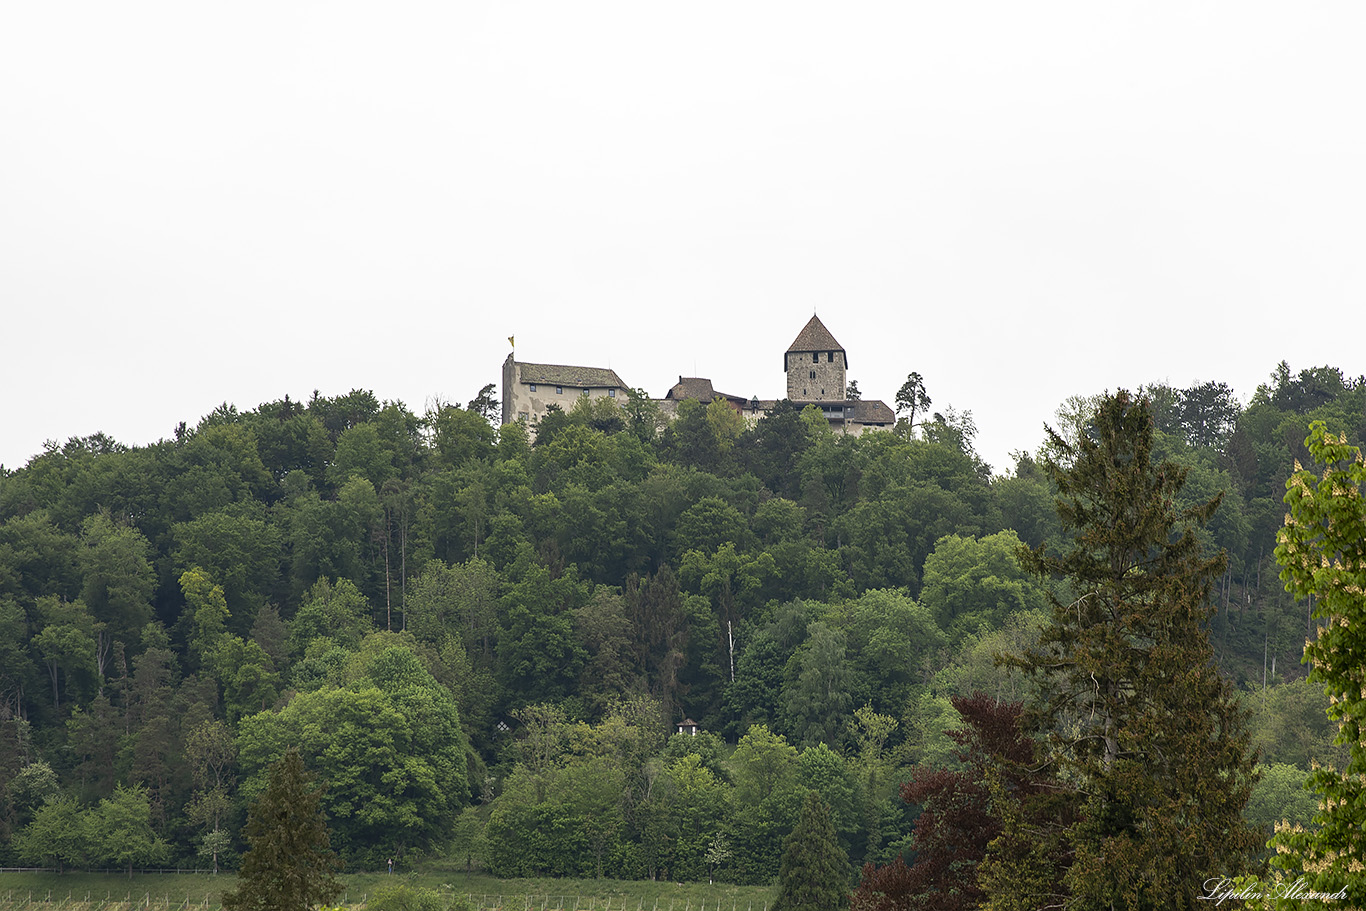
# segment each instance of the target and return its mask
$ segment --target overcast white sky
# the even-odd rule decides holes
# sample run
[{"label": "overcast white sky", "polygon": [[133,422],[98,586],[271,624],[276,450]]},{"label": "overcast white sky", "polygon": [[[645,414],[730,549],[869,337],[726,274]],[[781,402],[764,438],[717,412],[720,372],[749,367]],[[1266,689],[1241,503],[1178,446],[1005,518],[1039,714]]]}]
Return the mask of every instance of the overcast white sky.
[{"label": "overcast white sky", "polygon": [[126,444],[148,444],[227,401],[247,410],[266,400],[367,389],[419,411],[433,396],[464,403],[499,373],[512,334],[521,360],[610,367],[658,397],[680,374],[709,376],[722,391],[773,398],[783,393],[782,353],[815,309],[845,348],[864,396],[890,401],[910,370],[921,372],[935,404],[973,411],[983,458],[1004,471],[1010,450],[1037,448],[1043,423],[1066,396],[1155,381],[1227,381],[1245,402],[1283,358],[1295,371],[1323,363],[1366,374],[1362,302],[1366,284],[1366,5],[1359,3],[594,3],[175,3],[4,3],[0,23],[0,464],[18,468],[48,440],[105,431]]}]

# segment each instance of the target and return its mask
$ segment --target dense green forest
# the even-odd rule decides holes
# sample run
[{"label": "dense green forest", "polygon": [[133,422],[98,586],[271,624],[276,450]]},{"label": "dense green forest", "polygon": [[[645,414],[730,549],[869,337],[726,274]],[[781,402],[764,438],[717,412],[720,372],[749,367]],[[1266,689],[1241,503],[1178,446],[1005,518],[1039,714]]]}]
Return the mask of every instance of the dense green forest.
[{"label": "dense green forest", "polygon": [[[1009,472],[995,474],[974,452],[970,413],[850,438],[833,434],[821,414],[784,403],[753,425],[722,403],[685,403],[667,424],[646,397],[581,402],[540,422],[533,446],[520,425],[495,428],[489,387],[466,407],[440,406],[422,415],[366,392],[267,403],[245,413],[227,404],[157,445],[128,448],[102,435],[71,439],[0,475],[0,864],[111,866],[236,864],[247,802],[264,788],[265,769],[294,745],[323,783],[333,842],[352,869],[443,853],[502,876],[565,875],[770,882],[809,789],[820,792],[850,863],[886,862],[907,848],[919,808],[897,796],[914,767],[954,765],[955,697],[1025,698],[1029,684],[994,660],[1027,647],[1044,621],[1048,583],[1021,569],[1020,546],[1061,545],[1054,490],[1040,464],[1051,452],[1025,440]],[[1228,553],[1208,631],[1218,666],[1247,710],[1264,773],[1246,813],[1255,826],[1311,813],[1314,799],[1298,789],[1313,760],[1335,758],[1321,689],[1305,683],[1300,658],[1311,624],[1308,604],[1285,594],[1273,557],[1285,486],[1313,418],[1359,445],[1366,436],[1366,382],[1325,366],[1294,374],[1282,363],[1244,408],[1225,384],[1144,387],[1157,431],[1155,456],[1189,468],[1181,496],[1196,504],[1224,494],[1201,544]],[[1096,398],[1063,402],[1054,426],[1063,439],[1086,433]],[[701,734],[672,734],[687,719]]]}]

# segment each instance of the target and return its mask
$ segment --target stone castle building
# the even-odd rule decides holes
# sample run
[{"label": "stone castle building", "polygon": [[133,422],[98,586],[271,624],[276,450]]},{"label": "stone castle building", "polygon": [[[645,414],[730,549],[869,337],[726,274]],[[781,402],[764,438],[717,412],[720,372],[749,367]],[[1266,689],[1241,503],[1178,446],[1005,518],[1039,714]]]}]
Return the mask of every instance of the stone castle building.
[{"label": "stone castle building", "polygon": [[[891,427],[895,422],[895,412],[881,400],[849,400],[847,393],[847,353],[817,316],[813,316],[783,355],[787,398],[796,404],[817,406],[837,432],[857,435],[871,429]],[[605,397],[625,403],[628,386],[612,369],[518,362],[511,352],[503,364],[502,387],[502,423],[522,422],[532,429],[552,404],[568,412],[578,396]],[[682,377],[657,401],[664,415],[671,418],[684,400],[698,400],[707,405],[718,398],[752,421],[771,411],[778,400],[763,400],[718,392],[709,378]]]},{"label": "stone castle building", "polygon": [[789,347],[784,357],[784,368],[787,378],[787,398],[795,402],[845,401],[846,394],[847,353],[819,319],[815,314]]},{"label": "stone castle building", "polygon": [[544,415],[552,404],[567,412],[572,407],[576,396],[585,395],[595,398],[606,397],[625,402],[627,387],[625,383],[612,369],[517,362],[511,353],[502,366],[502,424],[521,421],[533,427]]}]

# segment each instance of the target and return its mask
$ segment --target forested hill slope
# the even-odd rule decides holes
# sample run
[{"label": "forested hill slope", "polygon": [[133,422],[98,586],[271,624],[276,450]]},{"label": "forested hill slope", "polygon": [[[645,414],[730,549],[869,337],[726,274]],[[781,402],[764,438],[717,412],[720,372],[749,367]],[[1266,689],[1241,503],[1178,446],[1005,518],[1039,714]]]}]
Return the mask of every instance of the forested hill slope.
[{"label": "forested hill slope", "polygon": [[[271,402],[245,413],[224,405],[172,440],[132,449],[97,434],[52,447],[0,480],[0,860],[90,860],[100,849],[60,841],[74,819],[144,819],[145,860],[233,854],[245,800],[260,787],[265,764],[296,743],[325,781],[335,841],[354,864],[461,843],[499,872],[701,876],[721,867],[733,879],[763,879],[801,802],[777,798],[788,780],[820,783],[852,859],[886,858],[910,823],[893,790],[906,765],[948,755],[943,729],[957,723],[947,697],[977,689],[1018,696],[991,656],[1025,640],[1039,621],[1046,584],[1021,573],[1014,552],[1058,537],[1052,492],[1035,454],[995,478],[973,451],[970,417],[853,438],[832,436],[823,417],[785,404],[751,427],[723,403],[685,403],[667,427],[641,395],[622,410],[604,399],[547,417],[532,447],[520,427],[493,428],[486,399],[421,415],[360,390],[341,397]],[[1308,610],[1285,596],[1271,559],[1285,481],[1315,417],[1360,445],[1366,432],[1366,383],[1325,367],[1292,375],[1284,364],[1244,409],[1223,385],[1148,388],[1161,452],[1190,467],[1185,494],[1193,502],[1225,493],[1206,542],[1231,556],[1211,634],[1222,670],[1257,699],[1269,757],[1306,765],[1323,731],[1281,732],[1315,696],[1295,687]],[[1059,432],[1084,433],[1090,401],[1078,397],[1060,409]],[[687,716],[713,736],[665,742],[665,733]],[[574,832],[572,851],[527,833]]]}]

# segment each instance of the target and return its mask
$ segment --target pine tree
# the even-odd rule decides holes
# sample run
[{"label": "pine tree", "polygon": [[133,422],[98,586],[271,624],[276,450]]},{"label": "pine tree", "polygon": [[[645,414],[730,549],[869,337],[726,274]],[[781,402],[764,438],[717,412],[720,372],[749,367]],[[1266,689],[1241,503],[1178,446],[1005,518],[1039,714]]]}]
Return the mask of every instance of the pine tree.
[{"label": "pine tree", "polygon": [[1147,403],[1122,391],[1102,399],[1088,432],[1072,443],[1049,431],[1057,458],[1046,465],[1059,493],[1058,511],[1064,527],[1075,536],[1071,547],[1057,557],[1043,548],[1025,554],[1025,563],[1038,573],[1065,581],[1066,597],[1052,596],[1053,617],[1035,648],[1014,662],[1039,680],[1041,696],[1034,715],[1065,780],[1075,782],[1077,820],[1064,835],[1072,858],[1064,883],[1077,908],[1196,908],[1206,879],[1242,872],[1258,839],[1241,817],[1255,778],[1244,719],[1228,683],[1218,675],[1204,626],[1212,613],[1210,593],[1226,557],[1206,555],[1194,530],[1212,517],[1220,498],[1183,508],[1176,505],[1187,471],[1168,461],[1152,462],[1153,426]]},{"label": "pine tree", "polygon": [[848,903],[849,862],[839,844],[828,808],[817,792],[811,791],[806,796],[798,824],[784,842],[784,854],[779,871],[778,892],[771,911],[842,911]]},{"label": "pine tree", "polygon": [[307,911],[336,897],[342,890],[333,873],[340,867],[331,846],[326,822],[320,804],[321,791],[310,786],[312,776],[306,772],[297,750],[292,749],[270,768],[267,788],[249,810],[245,833],[250,846],[240,869],[238,888],[222,895],[225,911]]},{"label": "pine tree", "polygon": [[1324,686],[1331,701],[1329,715],[1341,728],[1336,742],[1350,748],[1347,768],[1318,767],[1311,774],[1308,784],[1321,795],[1320,809],[1310,830],[1280,829],[1273,841],[1280,853],[1274,863],[1294,876],[1302,876],[1305,889],[1334,895],[1344,890],[1359,907],[1366,892],[1366,690],[1362,689],[1366,663],[1366,501],[1361,493],[1366,483],[1366,464],[1359,449],[1328,433],[1324,423],[1315,421],[1306,445],[1314,459],[1325,467],[1321,478],[1301,469],[1288,480],[1285,501],[1291,510],[1285,526],[1279,533],[1276,555],[1288,590],[1298,597],[1315,598],[1314,616],[1324,622],[1306,645],[1304,660],[1311,665],[1310,679]]}]

